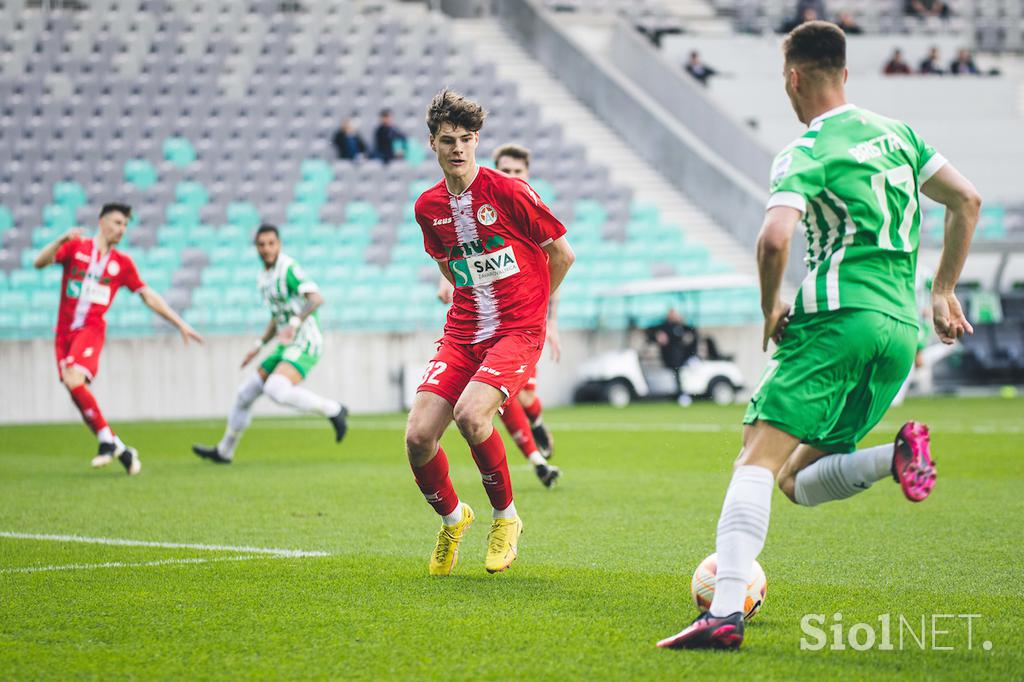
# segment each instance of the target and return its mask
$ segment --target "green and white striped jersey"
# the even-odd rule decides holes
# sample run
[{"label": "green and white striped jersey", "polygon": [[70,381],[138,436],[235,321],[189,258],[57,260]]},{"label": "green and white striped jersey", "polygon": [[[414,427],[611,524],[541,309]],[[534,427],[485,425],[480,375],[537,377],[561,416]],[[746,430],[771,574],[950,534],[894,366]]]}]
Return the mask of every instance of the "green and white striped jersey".
[{"label": "green and white striped jersey", "polygon": [[805,260],[809,270],[794,303],[794,316],[851,308],[876,310],[915,325],[919,322],[915,301],[915,275],[921,217],[918,189],[947,162],[920,138],[909,125],[848,104],[826,112],[811,122],[806,133],[782,150],[773,163],[768,207],[788,206],[802,211],[808,248]]},{"label": "green and white striped jersey", "polygon": [[[305,305],[305,293],[319,291],[317,284],[308,278],[294,259],[282,252],[278,257],[274,266],[269,269],[264,268],[259,275],[259,288],[262,296],[269,306],[274,320],[279,329],[286,324],[291,316],[300,314]],[[314,355],[319,355],[322,349],[323,338],[318,318],[318,311],[314,311],[297,330],[292,345],[301,347],[302,351]]]}]

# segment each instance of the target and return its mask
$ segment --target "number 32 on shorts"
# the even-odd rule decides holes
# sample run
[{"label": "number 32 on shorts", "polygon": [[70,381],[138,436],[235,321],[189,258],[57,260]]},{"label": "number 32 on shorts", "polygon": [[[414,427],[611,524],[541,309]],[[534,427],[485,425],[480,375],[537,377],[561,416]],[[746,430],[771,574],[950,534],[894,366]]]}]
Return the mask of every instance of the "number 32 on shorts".
[{"label": "number 32 on shorts", "polygon": [[438,377],[447,369],[447,363],[442,361],[431,361],[428,364],[421,378],[421,384],[439,385]]}]

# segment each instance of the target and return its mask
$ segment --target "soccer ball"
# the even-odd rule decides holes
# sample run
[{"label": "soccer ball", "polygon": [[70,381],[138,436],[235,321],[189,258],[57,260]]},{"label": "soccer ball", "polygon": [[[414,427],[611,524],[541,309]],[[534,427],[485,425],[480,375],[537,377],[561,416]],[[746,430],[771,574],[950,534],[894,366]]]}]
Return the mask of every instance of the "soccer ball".
[{"label": "soccer ball", "polygon": [[[709,610],[714,595],[717,569],[717,553],[713,553],[703,560],[696,569],[691,580],[691,592],[695,603],[699,610],[703,612]],[[753,618],[763,604],[766,593],[766,576],[760,564],[754,560],[752,578],[748,585],[743,608],[745,621]]]}]

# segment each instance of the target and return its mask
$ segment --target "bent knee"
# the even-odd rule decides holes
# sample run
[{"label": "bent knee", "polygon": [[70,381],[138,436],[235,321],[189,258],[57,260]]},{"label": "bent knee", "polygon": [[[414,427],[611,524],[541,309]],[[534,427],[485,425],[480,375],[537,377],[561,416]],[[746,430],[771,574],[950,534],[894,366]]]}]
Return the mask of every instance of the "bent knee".
[{"label": "bent knee", "polygon": [[263,385],[263,392],[274,401],[278,403],[283,402],[292,386],[291,382],[283,376],[274,374],[269,377]]},{"label": "bent knee", "polygon": [[791,475],[787,472],[781,472],[777,480],[778,487],[789,500],[798,504],[795,493],[796,483],[795,475]]},{"label": "bent knee", "polygon": [[457,404],[454,411],[454,419],[460,431],[465,435],[475,433],[491,425],[491,415],[486,414],[479,409]]},{"label": "bent knee", "polygon": [[437,449],[437,437],[427,429],[410,424],[406,432],[405,441],[407,453],[410,459],[414,464],[431,456]]},{"label": "bent knee", "polygon": [[61,381],[68,390],[73,390],[85,384],[86,380],[85,376],[80,372],[74,370],[66,369],[61,372]]}]

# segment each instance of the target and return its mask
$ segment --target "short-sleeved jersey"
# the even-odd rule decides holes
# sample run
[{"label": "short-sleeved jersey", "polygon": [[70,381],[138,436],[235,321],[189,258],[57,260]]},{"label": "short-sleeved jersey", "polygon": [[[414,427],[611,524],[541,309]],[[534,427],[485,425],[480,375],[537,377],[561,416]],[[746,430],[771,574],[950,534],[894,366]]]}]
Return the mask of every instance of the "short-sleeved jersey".
[{"label": "short-sleeved jersey", "polygon": [[135,293],[145,286],[132,259],[112,247],[106,254],[100,254],[92,239],[81,239],[64,242],[55,253],[55,261],[63,266],[62,288],[56,333],[63,334],[89,326],[105,329],[105,314],[112,303],[118,289],[123,286]]},{"label": "short-sleeved jersey", "polygon": [[[281,251],[273,267],[260,271],[258,284],[261,295],[271,309],[271,314],[278,328],[283,327],[293,315],[299,315],[305,306],[305,294],[319,291],[317,284],[307,277],[296,261]],[[318,318],[318,314],[315,310],[297,329],[292,345],[301,346],[303,351],[315,355],[322,351],[323,338]]]},{"label": "short-sleeved jersey", "polygon": [[795,316],[850,308],[876,310],[915,325],[918,317],[915,301],[915,275],[921,217],[918,189],[947,162],[944,158],[924,142],[909,125],[847,104],[819,116],[810,124],[806,133],[782,150],[772,165],[769,207],[788,206],[802,211],[808,248],[805,260],[809,270],[794,303]]},{"label": "short-sleeved jersey", "polygon": [[455,289],[445,328],[445,336],[459,343],[476,343],[512,332],[536,333],[542,340],[545,332],[550,283],[545,246],[564,235],[567,231],[525,181],[481,166],[477,176],[461,195],[450,194],[444,179],[420,195],[415,205],[415,217],[423,232],[426,253],[439,262],[447,262],[454,277]]}]

